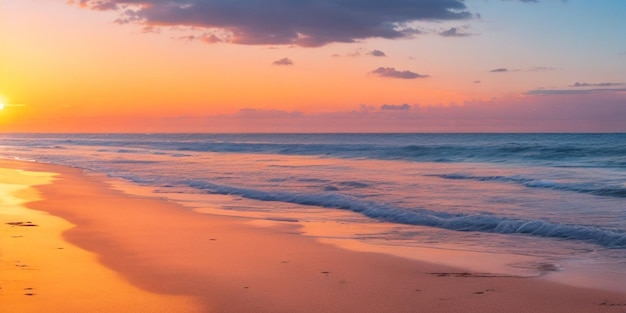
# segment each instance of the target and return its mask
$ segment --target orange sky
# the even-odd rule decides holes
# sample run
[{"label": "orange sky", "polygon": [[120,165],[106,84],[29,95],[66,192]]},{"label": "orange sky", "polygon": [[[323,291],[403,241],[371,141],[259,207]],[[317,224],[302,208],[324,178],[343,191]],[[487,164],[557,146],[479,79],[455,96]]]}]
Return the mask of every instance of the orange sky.
[{"label": "orange sky", "polygon": [[[353,43],[329,42],[317,47],[304,47],[297,44],[259,44],[207,43],[179,38],[202,33],[188,25],[159,28],[160,33],[147,33],[142,30],[150,21],[120,25],[113,22],[119,16],[118,12],[93,10],[69,4],[64,0],[0,0],[0,100],[7,105],[0,113],[0,131],[68,132],[171,131],[367,131],[370,124],[372,131],[498,131],[497,127],[476,121],[469,129],[458,118],[442,120],[447,113],[433,113],[427,128],[416,126],[428,107],[476,105],[475,111],[488,110],[482,102],[499,107],[524,103],[561,103],[560,97],[586,90],[577,106],[591,105],[604,97],[610,97],[615,114],[625,111],[626,43],[614,43],[592,47],[570,54],[565,53],[582,40],[597,44],[595,37],[576,39],[557,33],[560,42],[552,44],[540,34],[546,31],[520,33],[529,21],[510,21],[505,10],[515,10],[523,16],[551,10],[589,10],[577,2],[552,4],[515,1],[496,1],[492,4],[468,0],[468,11],[481,16],[450,21],[417,22],[421,33],[413,38],[397,39],[365,38]],[[614,16],[614,24],[605,23],[604,28],[626,27],[625,16]],[[372,72],[379,68],[392,68],[398,71],[385,78]],[[566,32],[567,22],[537,20],[540,25],[557,25]],[[416,116],[393,128],[395,115]],[[614,121],[609,131],[626,131],[626,126]],[[426,77],[402,78],[394,75],[403,72],[422,75]],[[333,117],[341,116],[341,124],[362,126],[338,128]],[[274,65],[275,60],[290,58],[292,65]],[[308,121],[306,127],[298,128],[295,115]],[[463,34],[442,36],[453,27]],[[271,127],[264,126],[273,111]],[[374,50],[383,52],[385,56],[372,56]],[[606,2],[623,7],[621,1]],[[515,40],[501,41],[515,34]],[[587,61],[590,55],[597,57],[596,61]],[[542,46],[543,52],[530,48]],[[574,87],[576,81],[587,85]],[[593,120],[598,126],[607,123]]]}]

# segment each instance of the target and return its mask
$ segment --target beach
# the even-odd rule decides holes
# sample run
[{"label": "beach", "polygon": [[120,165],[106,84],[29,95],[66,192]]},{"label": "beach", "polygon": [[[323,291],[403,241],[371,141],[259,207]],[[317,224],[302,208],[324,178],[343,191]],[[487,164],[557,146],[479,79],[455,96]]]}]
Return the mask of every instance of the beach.
[{"label": "beach", "polygon": [[196,213],[174,203],[158,199],[128,195],[113,189],[101,178],[84,174],[80,169],[36,163],[4,160],[0,164],[2,171],[2,230],[0,298],[8,312],[351,312],[623,312],[626,308],[626,295],[611,291],[580,288],[554,283],[541,278],[525,278],[486,272],[476,272],[377,253],[350,251],[303,236],[296,222],[275,223],[272,227],[257,227],[241,218]]},{"label": "beach", "polygon": [[203,313],[503,313],[626,313],[626,41],[622,40],[626,26],[626,1],[468,0],[314,1],[228,0],[0,0],[0,313],[166,312]]},{"label": "beach", "polygon": [[503,313],[626,313],[626,40],[622,40],[626,26],[626,1],[469,0],[311,1],[239,0],[0,0],[0,313],[167,312],[216,313]]}]

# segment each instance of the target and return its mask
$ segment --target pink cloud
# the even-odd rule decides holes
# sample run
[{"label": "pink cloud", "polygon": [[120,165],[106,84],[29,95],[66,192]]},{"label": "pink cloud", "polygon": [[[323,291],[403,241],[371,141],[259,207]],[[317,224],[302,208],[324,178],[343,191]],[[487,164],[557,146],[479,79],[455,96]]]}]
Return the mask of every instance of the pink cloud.
[{"label": "pink cloud", "polygon": [[602,94],[600,95],[531,95],[520,97],[510,97],[485,101],[480,100],[467,102],[462,105],[439,106],[399,105],[386,105],[407,108],[403,110],[384,110],[371,107],[367,111],[357,107],[352,111],[346,111],[309,114],[276,110],[267,110],[245,109],[235,114],[204,117],[201,123],[195,124],[200,127],[199,131],[224,132],[626,132],[626,124],[623,119],[626,114],[626,94]]},{"label": "pink cloud", "polygon": [[[256,109],[243,109],[235,113],[205,116],[191,114],[176,116],[100,116],[84,117],[85,125],[93,125],[93,128],[85,128],[84,131],[115,132],[135,131],[152,132],[363,132],[626,132],[626,93],[603,93],[601,94],[567,94],[529,95],[467,102],[461,105],[437,106],[423,106],[416,104],[369,104],[355,105],[354,110],[319,113],[306,113],[295,111]],[[71,131],[71,127],[65,130],[60,124],[58,129],[48,129],[48,131]],[[46,125],[45,121],[37,121],[36,125]]]}]

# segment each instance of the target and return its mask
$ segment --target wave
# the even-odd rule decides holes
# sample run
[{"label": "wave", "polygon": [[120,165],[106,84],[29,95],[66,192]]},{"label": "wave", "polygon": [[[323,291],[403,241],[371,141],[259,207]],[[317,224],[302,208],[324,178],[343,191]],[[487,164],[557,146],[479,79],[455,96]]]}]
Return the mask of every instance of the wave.
[{"label": "wave", "polygon": [[389,222],[413,225],[433,227],[457,231],[498,233],[503,234],[521,234],[552,238],[583,241],[597,244],[609,248],[626,248],[626,233],[587,225],[572,225],[539,220],[529,220],[504,217],[491,214],[454,214],[423,209],[413,209],[409,210],[371,201],[364,201],[357,198],[333,192],[317,193],[272,192],[260,190],[216,184],[198,180],[185,181],[185,185],[212,193],[241,196],[249,199],[265,201],[275,201],[353,211],[375,219]]},{"label": "wave", "polygon": [[217,143],[198,142],[194,143],[159,143],[159,148],[182,151],[229,153],[255,153],[293,155],[310,155],[391,160],[401,160],[427,162],[508,162],[512,161],[521,162],[531,161],[559,165],[566,161],[575,162],[579,165],[586,165],[596,167],[623,167],[626,163],[626,147],[573,147],[567,146],[555,147],[531,145],[495,146],[473,145],[404,145],[400,146],[373,144],[309,144],[279,143]]},{"label": "wave", "polygon": [[207,134],[104,134],[62,135],[13,134],[0,137],[0,144],[33,148],[54,148],[59,149],[70,146],[87,146],[110,147],[119,153],[130,153],[147,152],[162,153],[166,151],[171,153],[192,152],[248,153],[295,155],[305,155],[392,160],[402,160],[422,162],[449,162],[530,163],[541,165],[557,166],[626,168],[626,134],[247,134],[229,135]]},{"label": "wave", "polygon": [[617,197],[621,198],[626,197],[626,188],[620,187],[611,187],[605,186],[597,187],[593,187],[588,184],[572,184],[560,183],[546,180],[529,178],[517,175],[509,176],[480,176],[464,174],[455,174],[427,175],[446,179],[463,180],[488,181],[506,182],[519,184],[531,188],[542,188],[563,191],[568,191],[593,195],[600,196]]}]

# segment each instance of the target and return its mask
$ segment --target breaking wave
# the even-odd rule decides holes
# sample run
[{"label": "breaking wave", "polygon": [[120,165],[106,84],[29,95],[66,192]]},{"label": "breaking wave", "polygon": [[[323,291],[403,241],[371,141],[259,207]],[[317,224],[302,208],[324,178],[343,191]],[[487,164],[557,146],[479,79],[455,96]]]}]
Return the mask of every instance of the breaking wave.
[{"label": "breaking wave", "polygon": [[599,196],[620,197],[626,197],[626,188],[615,186],[591,186],[590,184],[570,183],[560,183],[547,180],[529,178],[517,175],[509,176],[482,176],[463,174],[445,174],[441,175],[430,175],[446,179],[461,180],[467,180],[484,181],[505,182],[518,184],[530,188],[540,188],[575,192],[595,195]]},{"label": "breaking wave", "polygon": [[389,222],[440,228],[455,231],[482,232],[506,234],[521,234],[544,237],[571,240],[578,240],[597,244],[607,248],[626,248],[626,233],[587,225],[572,225],[539,220],[530,220],[498,216],[493,214],[456,214],[432,211],[424,209],[411,209],[399,208],[376,202],[360,200],[354,197],[331,192],[325,193],[300,193],[275,191],[271,192],[267,191],[216,184],[204,181],[194,180],[185,182],[186,185],[212,193],[239,196],[255,200],[268,201],[275,201],[353,211],[375,219]]}]

